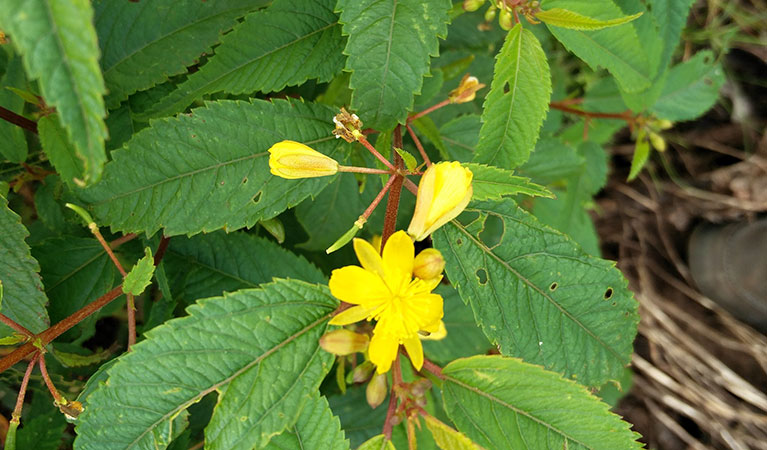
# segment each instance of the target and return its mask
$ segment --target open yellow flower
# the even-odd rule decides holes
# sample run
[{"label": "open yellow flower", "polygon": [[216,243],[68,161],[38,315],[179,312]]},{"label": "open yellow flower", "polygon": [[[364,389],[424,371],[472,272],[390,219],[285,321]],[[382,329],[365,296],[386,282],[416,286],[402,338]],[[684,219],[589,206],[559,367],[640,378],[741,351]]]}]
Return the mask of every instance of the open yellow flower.
[{"label": "open yellow flower", "polygon": [[284,140],[274,145],[268,150],[270,154],[269,163],[271,174],[288,179],[295,179],[326,176],[333,175],[338,172],[339,165],[335,160],[323,154],[318,152],[307,146],[298,142],[288,140]]},{"label": "open yellow flower", "polygon": [[423,364],[423,351],[418,331],[438,332],[443,314],[443,300],[441,295],[430,293],[441,281],[441,276],[429,280],[413,279],[414,255],[414,245],[410,237],[403,231],[398,231],[391,236],[384,246],[383,254],[379,255],[370,243],[361,239],[354,239],[354,249],[362,266],[347,266],[333,271],[329,284],[331,293],[342,301],[356,305],[335,316],[329,323],[335,325],[345,325],[365,319],[377,321],[368,350],[369,358],[377,367],[378,374],[387,372],[395,359],[400,344],[404,345],[415,368],[419,371]]},{"label": "open yellow flower", "polygon": [[473,191],[471,185],[473,174],[469,169],[464,167],[458,162],[440,162],[429,167],[423,175],[419,184],[414,214],[407,231],[415,240],[420,241],[424,239],[437,229],[460,214],[465,208],[471,199]]}]

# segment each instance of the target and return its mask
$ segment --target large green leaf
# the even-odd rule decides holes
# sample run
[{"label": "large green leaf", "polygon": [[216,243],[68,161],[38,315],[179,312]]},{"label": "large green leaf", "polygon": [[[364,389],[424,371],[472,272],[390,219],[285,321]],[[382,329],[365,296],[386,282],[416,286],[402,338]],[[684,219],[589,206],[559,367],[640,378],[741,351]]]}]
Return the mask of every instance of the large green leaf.
[{"label": "large green leaf", "polygon": [[[467,225],[452,221],[433,235],[435,245],[445,257],[448,277],[456,285],[463,300],[471,305],[478,323],[489,338],[498,344],[502,354],[519,357],[571,377],[588,386],[598,386],[610,379],[617,379],[629,361],[638,323],[637,304],[628,288],[626,281],[613,263],[587,255],[571,240],[562,234],[541,224],[510,199],[497,202],[476,202],[470,205],[467,216],[478,216]],[[485,233],[486,229],[500,231]]]},{"label": "large green leaf", "polygon": [[66,130],[63,129],[57,115],[51,115],[40,118],[38,122],[38,131],[41,145],[46,155],[62,179],[70,188],[75,189],[78,182],[82,183],[85,174],[83,161],[77,157],[76,150],[68,139],[66,134]]},{"label": "large green leaf", "polygon": [[661,68],[663,68],[670,64],[675,50],[678,47],[682,30],[686,24],[689,11],[695,0],[650,0],[648,9],[656,21],[661,39],[664,44],[660,60]]},{"label": "large green leaf", "polygon": [[77,154],[84,161],[86,182],[98,181],[107,158],[103,144],[107,134],[104,122],[105,109],[102,95],[105,91],[104,83],[98,61],[99,52],[96,35],[92,22],[93,12],[89,0],[5,0],[0,10],[0,27],[11,35],[12,41],[23,57],[27,73],[33,79],[39,79],[42,95],[48,105],[56,107],[61,122],[75,146]]},{"label": "large green leaf", "polygon": [[471,170],[473,175],[472,182],[473,194],[472,199],[477,200],[500,199],[505,196],[521,194],[532,196],[554,197],[552,193],[544,187],[531,182],[529,178],[524,177],[514,176],[512,171],[484,165],[471,163],[464,165]]},{"label": "large green leaf", "polygon": [[471,114],[458,117],[444,124],[439,131],[448,153],[451,159],[462,162],[468,162],[472,160],[474,156],[475,148],[479,139],[479,132],[481,128],[481,121],[480,116]]},{"label": "large green leaf", "polygon": [[[567,49],[575,54],[593,68],[604,67],[614,76],[623,90],[627,92],[636,92],[646,89],[655,75],[643,45],[638,36],[636,29],[630,23],[619,26],[593,31],[571,30],[549,25],[549,30]],[[548,8],[561,7],[600,20],[609,20],[623,15],[621,9],[611,0],[547,0],[544,5]]]},{"label": "large green leaf", "polygon": [[106,101],[109,108],[115,108],[132,93],[150,88],[166,80],[170,76],[182,73],[219,40],[221,33],[236,25],[236,18],[268,2],[254,0],[202,1],[196,0],[154,0],[150,2],[129,2],[106,0],[96,0],[94,4],[94,20],[102,56],[101,63],[108,92]]},{"label": "large green leaf", "polygon": [[271,175],[268,166],[268,150],[271,145],[285,139],[300,141],[328,155],[341,157],[342,144],[331,135],[333,110],[326,106],[281,100],[270,101],[254,100],[250,102],[220,101],[195,109],[191,114],[155,121],[151,127],[141,131],[123,148],[113,152],[113,161],[106,166],[104,180],[81,195],[88,201],[99,223],[111,225],[113,230],[128,232],[146,232],[150,235],[162,228],[165,235],[190,234],[224,228],[231,230],[253,225],[258,220],[272,217],[309,196],[315,195],[334,178],[330,177],[296,180],[286,180]]},{"label": "large green leaf", "polygon": [[[5,108],[20,115],[23,111],[25,102],[20,96],[6,88],[11,87],[22,89],[26,88],[26,81],[21,58],[18,56],[11,55],[8,63],[5,72],[0,79],[0,105]],[[23,129],[16,125],[4,120],[0,120],[0,153],[0,157],[16,163],[25,161],[28,151],[27,144]],[[0,48],[0,53],[4,53],[2,48]]]},{"label": "large green leaf", "polygon": [[[25,239],[30,234],[22,224],[20,217],[8,208],[7,200],[0,194],[0,281],[2,285],[2,302],[0,306],[0,312],[35,333],[41,332],[48,327],[49,321],[46,309],[47,300],[40,277],[38,263],[31,255]],[[11,335],[11,329],[4,325],[0,325],[0,337]]]},{"label": "large green leaf", "polygon": [[319,348],[318,341],[337,302],[326,288],[297,281],[279,280],[260,289],[243,290],[220,297],[202,300],[188,309],[190,316],[173,320],[148,332],[146,340],[138,344],[108,371],[109,379],[88,396],[86,408],[77,425],[78,436],[75,445],[79,449],[154,449],[153,431],[208,393],[217,389],[219,396],[215,412],[206,430],[206,449],[232,449],[262,447],[275,435],[295,424],[301,410],[313,395],[330,367],[331,356]]},{"label": "large green leaf", "polygon": [[659,117],[674,121],[692,120],[703,114],[714,105],[719,96],[719,91],[725,81],[724,72],[720,64],[715,62],[713,55],[710,51],[701,51],[689,60],[674,67],[669,71],[668,78],[658,101],[649,109]]},{"label": "large green leaf", "polygon": [[509,169],[513,169],[526,161],[534,148],[547,110],[552,89],[548,62],[539,41],[530,31],[524,30],[520,23],[509,32],[503,47],[497,56],[491,88],[485,100],[479,141],[473,161]]},{"label": "large green leaf", "polygon": [[198,235],[191,238],[177,237],[171,239],[164,261],[174,296],[177,300],[188,303],[201,298],[219,295],[245,288],[253,288],[270,281],[275,277],[296,279],[314,283],[325,283],[326,279],[322,272],[302,257],[294,254],[269,240],[241,232],[228,233],[220,232]]},{"label": "large green leaf", "polygon": [[341,428],[339,419],[333,414],[325,397],[315,394],[312,398],[304,407],[295,425],[271,440],[266,448],[276,450],[314,449],[331,450],[344,450],[350,448],[350,444]]},{"label": "large green leaf", "polygon": [[408,112],[413,106],[415,94],[420,94],[424,75],[428,74],[430,57],[439,55],[438,37],[445,37],[447,33],[448,12],[452,6],[450,0],[339,0],[337,7],[341,12],[340,21],[343,25],[343,34],[350,36],[344,52],[348,57],[345,69],[352,72],[350,86],[353,90],[351,108],[356,111],[366,126],[384,131],[391,129],[398,123],[404,123]]},{"label": "large green leaf", "polygon": [[455,361],[444,368],[443,398],[446,411],[459,429],[484,448],[501,449],[523,448],[532,449],[590,449],[617,450],[641,449],[643,445],[635,440],[641,436],[630,430],[630,425],[608,410],[608,406],[592,395],[583,387],[556,374],[514,358],[498,356],[477,356]]},{"label": "large green leaf", "polygon": [[178,112],[205,94],[223,92],[235,94],[279,91],[286,86],[300,84],[311,78],[323,82],[329,80],[342,69],[344,62],[342,51],[344,44],[338,19],[333,10],[335,0],[321,0],[298,2],[290,0],[277,0],[266,10],[250,14],[230,33],[224,37],[214,56],[167,97],[143,116],[157,116]]}]

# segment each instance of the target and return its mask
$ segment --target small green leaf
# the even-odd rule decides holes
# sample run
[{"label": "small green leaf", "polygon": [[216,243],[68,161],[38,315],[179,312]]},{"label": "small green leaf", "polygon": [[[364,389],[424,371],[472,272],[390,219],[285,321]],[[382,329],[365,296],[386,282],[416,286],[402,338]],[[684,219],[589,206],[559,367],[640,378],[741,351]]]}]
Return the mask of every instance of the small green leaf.
[{"label": "small green leaf", "polygon": [[410,171],[414,171],[418,165],[416,158],[411,154],[405,150],[395,147],[394,149],[402,158],[405,164],[406,168]]},{"label": "small green leaf", "polygon": [[285,230],[284,226],[282,222],[279,218],[275,217],[275,218],[259,221],[259,225],[260,225],[271,235],[276,239],[279,244],[283,243],[285,239]]},{"label": "small green leaf", "polygon": [[641,436],[630,430],[630,425],[608,410],[608,406],[592,395],[583,387],[554,373],[517,359],[499,356],[476,356],[455,361],[443,369],[444,381],[442,389],[445,408],[448,415],[458,427],[478,444],[488,449],[539,448],[559,449],[576,448],[600,450],[640,449],[644,446],[636,440]]},{"label": "small green leaf", "polygon": [[473,161],[512,170],[525,162],[534,148],[547,111],[552,90],[548,62],[540,43],[533,33],[524,29],[519,23],[508,34],[503,47],[497,56],[491,88],[485,100],[479,141]]},{"label": "small green leaf", "polygon": [[431,433],[440,449],[459,450],[481,450],[481,448],[473,442],[465,435],[442,422],[432,416],[429,415],[424,417],[426,425]]},{"label": "small green leaf", "polygon": [[57,350],[54,346],[52,353],[53,355],[63,366],[72,368],[75,367],[82,367],[91,365],[102,362],[111,356],[114,352],[110,349],[103,350],[89,355],[84,355]]},{"label": "small green leaf", "polygon": [[514,176],[512,171],[490,166],[472,163],[464,165],[471,170],[473,175],[472,181],[473,193],[472,200],[486,200],[493,199],[498,200],[505,196],[521,194],[532,196],[540,196],[553,199],[554,195],[545,187],[531,182],[529,178],[524,177]]},{"label": "small green leaf", "polygon": [[648,161],[650,153],[650,145],[645,133],[642,129],[638,135],[632,160],[630,172],[627,180],[630,181],[637,177]]},{"label": "small green leaf", "polygon": [[424,77],[429,71],[430,58],[438,55],[439,47],[438,37],[444,37],[447,33],[448,12],[452,6],[450,0],[339,0],[336,8],[341,11],[340,21],[343,25],[343,34],[348,36],[348,41],[343,53],[348,56],[345,70],[352,72],[350,86],[353,90],[351,107],[358,114],[365,125],[383,131],[391,130],[398,122],[403,124],[414,103],[414,95],[420,93]]},{"label": "small green leaf", "polygon": [[326,253],[329,254],[333,253],[347,244],[352,240],[361,229],[361,227],[356,223],[340,237],[329,247],[326,249]]},{"label": "small green leaf", "polygon": [[93,24],[93,11],[89,0],[5,0],[0,12],[0,25],[12,38],[12,42],[22,56],[28,76],[39,81],[42,95],[48,105],[56,108],[62,126],[73,143],[78,157],[84,161],[85,181],[89,183],[97,181],[101,176],[103,165],[107,160],[104,144],[107,133],[104,121],[105,111],[102,95],[105,91],[104,83],[98,61],[99,53],[96,33]]},{"label": "small green leaf", "polygon": [[318,340],[327,328],[327,321],[339,302],[331,296],[327,288],[297,281],[278,280],[259,289],[242,290],[220,297],[202,300],[188,309],[189,316],[172,320],[149,331],[145,340],[135,345],[130,353],[121,356],[108,372],[109,378],[88,395],[86,408],[78,420],[75,448],[99,450],[153,448],[157,441],[155,431],[204,396],[216,389],[219,393],[215,412],[205,430],[205,442],[209,449],[222,449],[262,447],[275,435],[295,424],[303,407],[315,393],[330,367],[332,358],[319,348]]},{"label": "small green leaf", "polygon": [[38,131],[41,145],[48,158],[64,182],[72,189],[83,186],[85,175],[85,169],[83,160],[78,157],[74,147],[67,137],[66,132],[60,124],[57,115],[51,115],[40,118],[38,122]]},{"label": "small green leaf", "polygon": [[20,89],[10,86],[5,86],[5,88],[9,90],[15,94],[29,104],[36,105],[40,104],[41,99],[31,92],[26,90]]},{"label": "small green leaf", "polygon": [[123,291],[127,294],[140,295],[150,283],[154,272],[154,261],[151,249],[147,247],[145,250],[145,256],[138,261],[127,275],[125,276],[122,287]]},{"label": "small green leaf", "polygon": [[554,8],[547,10],[535,13],[535,18],[547,24],[564,28],[578,30],[596,30],[621,25],[633,21],[642,15],[642,13],[606,20],[595,19],[575,12],[560,8]]},{"label": "small green leaf", "polygon": [[0,338],[0,345],[7,346],[14,345],[26,341],[27,337],[18,333],[14,333],[8,336]]},{"label": "small green leaf", "polygon": [[357,450],[396,450],[392,442],[386,439],[385,435],[381,434],[370,439],[359,446]]}]

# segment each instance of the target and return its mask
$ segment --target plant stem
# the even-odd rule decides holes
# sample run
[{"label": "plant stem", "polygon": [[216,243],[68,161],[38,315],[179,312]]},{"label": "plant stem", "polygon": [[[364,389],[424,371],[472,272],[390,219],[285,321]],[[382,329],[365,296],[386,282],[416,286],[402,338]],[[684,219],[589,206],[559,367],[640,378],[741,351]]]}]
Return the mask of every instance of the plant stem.
[{"label": "plant stem", "polygon": [[372,168],[349,166],[338,166],[338,171],[341,172],[362,173],[367,174],[389,174],[392,172],[389,170],[385,170]]},{"label": "plant stem", "polygon": [[15,421],[17,425],[20,421],[25,395],[30,377],[35,364],[39,360],[36,354],[30,361],[23,377],[17,400],[12,416],[11,423]]},{"label": "plant stem", "polygon": [[389,190],[396,180],[396,175],[391,175],[384,186],[361,216],[362,217],[367,220],[372,213]]},{"label": "plant stem", "polygon": [[425,358],[424,359],[423,364],[423,368],[434,375],[439,379],[444,380],[445,376],[443,375],[441,367],[432,362]]},{"label": "plant stem", "polygon": [[128,333],[128,339],[127,350],[130,351],[132,346],[136,343],[136,323],[135,310],[136,312],[134,295],[130,293],[126,293],[127,301],[126,303],[127,307]]},{"label": "plant stem", "polygon": [[37,123],[24,117],[9,110],[0,106],[0,119],[4,120],[20,127],[36,134],[38,133],[37,128]]},{"label": "plant stem", "polygon": [[127,274],[125,270],[113,252],[109,244],[105,240],[101,234],[97,226],[93,221],[87,225],[91,232],[96,238],[102,246],[116,267],[124,278]]},{"label": "plant stem", "polygon": [[434,105],[422,111],[411,116],[407,118],[407,123],[409,123],[420,118],[432,112],[450,104],[449,98],[441,102]]},{"label": "plant stem", "polygon": [[34,333],[33,333],[24,327],[5,315],[0,312],[0,322],[2,322],[16,331],[28,337],[34,336]]},{"label": "plant stem", "polygon": [[390,393],[390,398],[383,429],[383,433],[387,440],[391,440],[392,430],[393,428],[392,419],[395,413],[398,401],[396,388],[402,381],[399,353],[397,355],[392,365],[392,379],[393,381]]},{"label": "plant stem", "polygon": [[130,233],[115,239],[110,242],[109,243],[109,247],[113,250],[117,249],[119,246],[136,238],[138,235],[134,233]]},{"label": "plant stem", "polygon": [[630,110],[625,111],[622,113],[602,113],[585,111],[567,106],[569,104],[574,103],[572,102],[562,101],[564,102],[551,102],[549,106],[554,109],[588,118],[597,118],[610,119],[623,120],[630,124],[632,124],[635,120],[633,114]]},{"label": "plant stem", "polygon": [[423,146],[420,141],[417,137],[409,123],[405,125],[409,134],[413,140],[418,150],[427,166],[431,166],[432,164]]},{"label": "plant stem", "polygon": [[[358,138],[358,141],[364,146],[377,158],[385,165],[390,169],[395,172],[397,172],[397,168],[374,148],[364,136]],[[399,147],[401,149],[401,143]]]},{"label": "plant stem", "polygon": [[[395,179],[389,192],[382,234],[381,247],[382,251],[388,239],[395,231],[401,191],[403,183],[405,179],[403,175],[398,173],[393,176]],[[394,131],[394,146],[401,149],[402,141],[401,128],[398,124]],[[395,162],[398,168],[404,167],[404,162],[397,152],[393,152]]]},{"label": "plant stem", "polygon": [[68,403],[66,400],[55,387],[48,373],[45,361],[44,353],[41,352],[38,357],[42,377],[46,385],[49,390],[55,401],[56,405],[65,405]]}]

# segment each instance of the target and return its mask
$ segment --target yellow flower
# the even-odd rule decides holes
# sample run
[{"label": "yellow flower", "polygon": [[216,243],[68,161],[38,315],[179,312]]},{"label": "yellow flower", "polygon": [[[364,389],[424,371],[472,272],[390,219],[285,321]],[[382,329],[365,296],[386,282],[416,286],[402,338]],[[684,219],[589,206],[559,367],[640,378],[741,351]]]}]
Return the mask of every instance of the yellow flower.
[{"label": "yellow flower", "polygon": [[478,82],[480,81],[475,77],[465,74],[458,87],[450,92],[448,98],[451,103],[464,103],[473,101],[476,96],[476,92],[487,85]]},{"label": "yellow flower", "polygon": [[472,198],[472,172],[457,162],[440,162],[429,167],[422,177],[419,185],[414,215],[408,228],[408,232],[415,240],[420,241],[424,239],[437,229],[460,214]]},{"label": "yellow flower", "polygon": [[443,312],[443,300],[441,295],[430,293],[441,281],[441,276],[429,280],[413,279],[414,255],[414,245],[410,237],[403,231],[398,231],[391,236],[384,246],[383,255],[379,255],[370,243],[361,239],[354,239],[354,249],[362,266],[347,266],[333,271],[329,284],[331,293],[342,301],[356,305],[335,316],[329,323],[335,325],[345,325],[365,319],[377,321],[368,349],[369,359],[376,365],[378,374],[387,372],[395,359],[400,344],[404,345],[415,368],[419,371],[423,364],[423,351],[418,331],[433,333],[438,331]]},{"label": "yellow flower", "polygon": [[335,160],[323,154],[318,152],[303,144],[294,141],[284,140],[272,146],[269,150],[270,155],[269,164],[272,174],[287,179],[295,179],[326,176],[333,175],[337,173],[339,165]]}]

